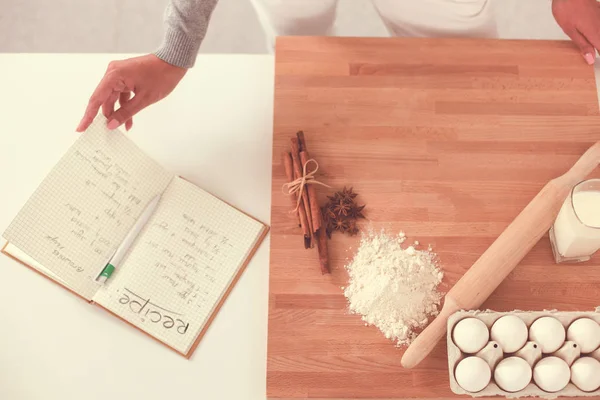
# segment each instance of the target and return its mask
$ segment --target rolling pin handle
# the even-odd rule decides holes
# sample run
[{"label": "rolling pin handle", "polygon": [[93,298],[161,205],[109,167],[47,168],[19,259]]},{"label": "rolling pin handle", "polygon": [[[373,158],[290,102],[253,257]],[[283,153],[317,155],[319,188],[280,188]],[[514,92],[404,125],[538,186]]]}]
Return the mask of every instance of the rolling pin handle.
[{"label": "rolling pin handle", "polygon": [[450,316],[460,309],[454,300],[450,297],[446,296],[441,312],[431,323],[426,329],[431,333],[427,335],[418,335],[414,342],[408,347],[401,360],[402,367],[409,369],[414,367],[420,363],[435,347],[447,332],[447,322]]}]

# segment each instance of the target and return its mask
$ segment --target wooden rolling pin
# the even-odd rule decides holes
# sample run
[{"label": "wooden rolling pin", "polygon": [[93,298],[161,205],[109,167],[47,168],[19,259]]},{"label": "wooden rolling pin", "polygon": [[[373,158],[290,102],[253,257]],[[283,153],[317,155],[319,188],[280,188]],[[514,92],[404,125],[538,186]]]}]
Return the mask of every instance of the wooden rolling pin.
[{"label": "wooden rolling pin", "polygon": [[461,309],[478,309],[482,304],[551,227],[565,200],[574,186],[586,178],[600,163],[600,141],[587,151],[567,173],[547,183],[537,195],[483,254],[445,296],[444,304],[440,313],[436,318],[416,339],[405,352],[401,361],[404,368],[412,368],[421,362],[434,348],[441,338],[446,334],[448,317]]}]

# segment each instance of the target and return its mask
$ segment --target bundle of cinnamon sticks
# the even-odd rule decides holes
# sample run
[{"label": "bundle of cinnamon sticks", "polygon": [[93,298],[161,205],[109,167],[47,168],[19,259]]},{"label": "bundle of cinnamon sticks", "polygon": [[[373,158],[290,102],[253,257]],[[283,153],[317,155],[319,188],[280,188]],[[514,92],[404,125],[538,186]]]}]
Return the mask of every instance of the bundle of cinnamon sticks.
[{"label": "bundle of cinnamon sticks", "polygon": [[[298,222],[303,232],[304,248],[312,248],[316,245],[318,250],[320,267],[322,274],[326,274],[330,272],[329,267],[327,244],[327,238],[321,212],[321,208],[318,203],[317,192],[315,185],[311,184],[306,184],[302,186],[302,190],[297,192],[290,196],[292,204],[297,216]],[[299,179],[303,178],[306,171],[306,166],[310,158],[307,148],[304,133],[300,130],[295,137],[291,139],[291,152],[284,151],[282,155],[283,163],[288,183],[291,183]]]}]

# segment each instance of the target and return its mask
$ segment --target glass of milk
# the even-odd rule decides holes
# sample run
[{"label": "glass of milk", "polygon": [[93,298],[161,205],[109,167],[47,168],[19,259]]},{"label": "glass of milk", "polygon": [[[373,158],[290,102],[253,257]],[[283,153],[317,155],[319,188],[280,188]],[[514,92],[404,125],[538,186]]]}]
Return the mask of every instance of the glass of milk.
[{"label": "glass of milk", "polygon": [[581,262],[589,260],[594,253],[600,249],[600,179],[591,179],[580,183],[574,187],[564,203],[550,232],[550,238],[556,262]]}]

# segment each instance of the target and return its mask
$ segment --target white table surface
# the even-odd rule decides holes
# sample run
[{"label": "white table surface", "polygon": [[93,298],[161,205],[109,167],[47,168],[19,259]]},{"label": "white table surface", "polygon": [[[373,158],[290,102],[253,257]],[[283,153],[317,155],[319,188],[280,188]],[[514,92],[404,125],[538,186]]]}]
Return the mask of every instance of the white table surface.
[{"label": "white table surface", "polygon": [[[100,309],[85,302],[67,291],[5,256],[0,256],[0,400],[62,400],[153,399],[252,400],[265,398],[268,291],[268,257],[269,241],[267,237],[189,361]],[[141,148],[167,168],[267,223],[270,219],[273,77],[273,56],[211,55],[199,57],[197,64],[168,98],[144,111],[136,118],[130,136]],[[75,130],[89,97],[111,59],[123,59],[126,55],[32,55],[0,54],[0,232],[4,230],[43,178],[77,137]]]}]

